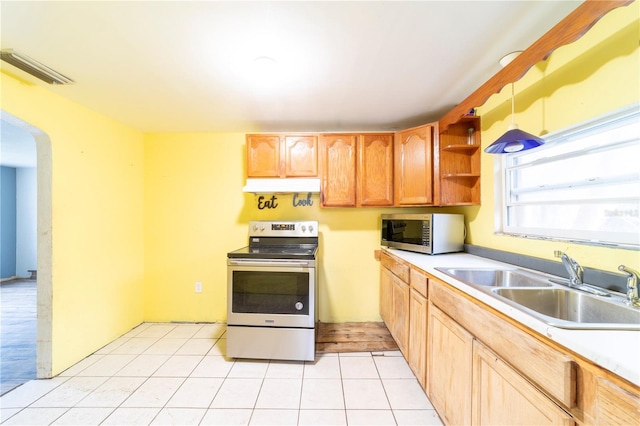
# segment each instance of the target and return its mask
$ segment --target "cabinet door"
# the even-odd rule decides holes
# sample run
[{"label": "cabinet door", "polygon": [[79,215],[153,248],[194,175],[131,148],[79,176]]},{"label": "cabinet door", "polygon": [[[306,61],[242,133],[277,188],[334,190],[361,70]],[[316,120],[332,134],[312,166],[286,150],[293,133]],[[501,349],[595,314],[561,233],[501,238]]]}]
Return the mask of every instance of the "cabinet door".
[{"label": "cabinet door", "polygon": [[368,134],[359,136],[358,152],[357,192],[358,202],[358,206],[389,206],[393,205],[393,134]]},{"label": "cabinet door", "polygon": [[433,203],[433,171],[432,161],[433,139],[434,132],[433,125],[426,125],[400,132],[395,143],[395,189],[394,196],[396,205],[427,205]]},{"label": "cabinet door", "polygon": [[596,378],[596,399],[595,416],[597,425],[628,425],[637,424],[640,420],[640,397],[617,386],[602,377]]},{"label": "cabinet door", "polygon": [[284,140],[285,158],[285,177],[318,177],[318,141],[317,136],[285,136]]},{"label": "cabinet door", "polygon": [[247,177],[280,177],[280,137],[277,135],[247,135],[246,139],[247,151]]},{"label": "cabinet door", "polygon": [[382,319],[389,330],[392,330],[391,322],[392,316],[393,296],[393,292],[392,288],[393,284],[393,276],[392,272],[381,266],[380,281],[380,314]]},{"label": "cabinet door", "polygon": [[357,136],[353,135],[323,135],[321,141],[322,193],[322,205],[328,207],[356,207],[356,162]]},{"label": "cabinet door", "polygon": [[416,376],[424,390],[426,387],[426,366],[427,348],[426,344],[427,336],[427,299],[417,291],[413,287],[410,291],[410,301],[409,312],[410,316],[409,327],[409,339],[408,362],[412,370]]},{"label": "cabinet door", "polygon": [[479,342],[475,341],[473,347],[473,382],[472,425],[495,425],[499,424],[520,425],[570,425],[574,424],[572,417],[521,376],[512,368]]},{"label": "cabinet door", "polygon": [[409,327],[409,285],[397,277],[393,275],[393,282],[392,291],[393,295],[392,326],[393,327],[392,334],[400,350],[407,359],[408,351]]},{"label": "cabinet door", "polygon": [[465,330],[429,301],[428,312],[428,331],[427,335],[429,352],[427,360],[427,394],[432,403],[446,424],[453,425],[468,425],[471,421],[472,361],[473,336]]}]

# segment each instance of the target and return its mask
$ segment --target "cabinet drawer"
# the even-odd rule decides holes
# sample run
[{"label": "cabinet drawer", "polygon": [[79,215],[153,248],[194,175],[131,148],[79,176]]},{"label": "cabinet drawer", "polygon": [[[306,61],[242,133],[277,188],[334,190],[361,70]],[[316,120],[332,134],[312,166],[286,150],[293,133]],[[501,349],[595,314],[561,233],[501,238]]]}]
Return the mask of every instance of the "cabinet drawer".
[{"label": "cabinet drawer", "polygon": [[441,309],[499,356],[510,363],[519,373],[567,408],[573,408],[576,404],[576,364],[570,357],[557,351],[523,330],[490,311],[491,308],[480,305],[462,293],[439,281],[432,279],[429,284],[429,300]]},{"label": "cabinet drawer", "polygon": [[409,266],[401,261],[384,252],[381,255],[381,262],[382,266],[383,266],[391,271],[403,281],[406,283],[409,283]]},{"label": "cabinet drawer", "polygon": [[410,271],[410,284],[412,289],[414,289],[423,296],[427,297],[428,280],[427,276],[418,270],[411,268]]},{"label": "cabinet drawer", "polygon": [[627,425],[637,424],[640,417],[640,396],[627,391],[617,386],[603,378],[600,377],[596,379],[596,407],[595,411],[596,423],[602,425],[612,424]]},{"label": "cabinet drawer", "polygon": [[562,425],[569,426],[574,424],[572,417],[548,398],[481,343],[474,341],[473,354],[473,366],[472,419],[471,424],[484,425],[522,425],[526,424],[535,425]]}]

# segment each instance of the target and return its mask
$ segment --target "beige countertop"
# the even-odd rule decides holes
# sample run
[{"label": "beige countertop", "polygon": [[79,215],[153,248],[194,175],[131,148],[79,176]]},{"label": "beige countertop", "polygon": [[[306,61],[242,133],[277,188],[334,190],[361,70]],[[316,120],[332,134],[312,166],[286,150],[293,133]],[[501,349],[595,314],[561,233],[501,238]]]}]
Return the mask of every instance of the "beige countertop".
[{"label": "beige countertop", "polygon": [[383,249],[488,305],[531,329],[602,367],[639,386],[640,382],[640,331],[592,330],[574,330],[560,328],[548,325],[542,321],[484,292],[451,277],[435,269],[436,267],[447,268],[475,267],[484,268],[492,267],[505,268],[513,268],[517,266],[465,253],[442,254],[433,256],[394,249]]}]

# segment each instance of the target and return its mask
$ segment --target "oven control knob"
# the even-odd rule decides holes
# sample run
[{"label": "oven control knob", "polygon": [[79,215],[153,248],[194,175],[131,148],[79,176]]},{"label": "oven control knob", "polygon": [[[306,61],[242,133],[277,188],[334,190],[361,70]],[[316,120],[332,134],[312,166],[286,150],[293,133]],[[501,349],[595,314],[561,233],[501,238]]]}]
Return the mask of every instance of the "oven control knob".
[{"label": "oven control knob", "polygon": [[265,226],[263,225],[260,226],[260,231],[264,231],[265,230]]},{"label": "oven control knob", "polygon": [[313,232],[313,227],[311,224],[309,227],[309,231],[310,233]]},{"label": "oven control knob", "polygon": [[301,310],[302,310],[304,306],[303,303],[298,301],[295,305],[296,310],[300,311]]},{"label": "oven control knob", "polygon": [[306,227],[307,226],[303,225],[301,227],[302,232],[305,232],[306,231]]}]

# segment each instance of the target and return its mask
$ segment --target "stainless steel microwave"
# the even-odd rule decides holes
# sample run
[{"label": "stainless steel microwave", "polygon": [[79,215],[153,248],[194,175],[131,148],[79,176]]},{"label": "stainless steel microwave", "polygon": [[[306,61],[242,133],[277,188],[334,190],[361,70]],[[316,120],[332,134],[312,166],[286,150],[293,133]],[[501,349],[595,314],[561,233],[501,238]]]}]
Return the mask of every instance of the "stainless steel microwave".
[{"label": "stainless steel microwave", "polygon": [[435,254],[457,252],[463,251],[465,235],[464,214],[445,214],[435,213],[433,214],[383,214],[381,218],[381,245],[393,248],[429,254]]}]

